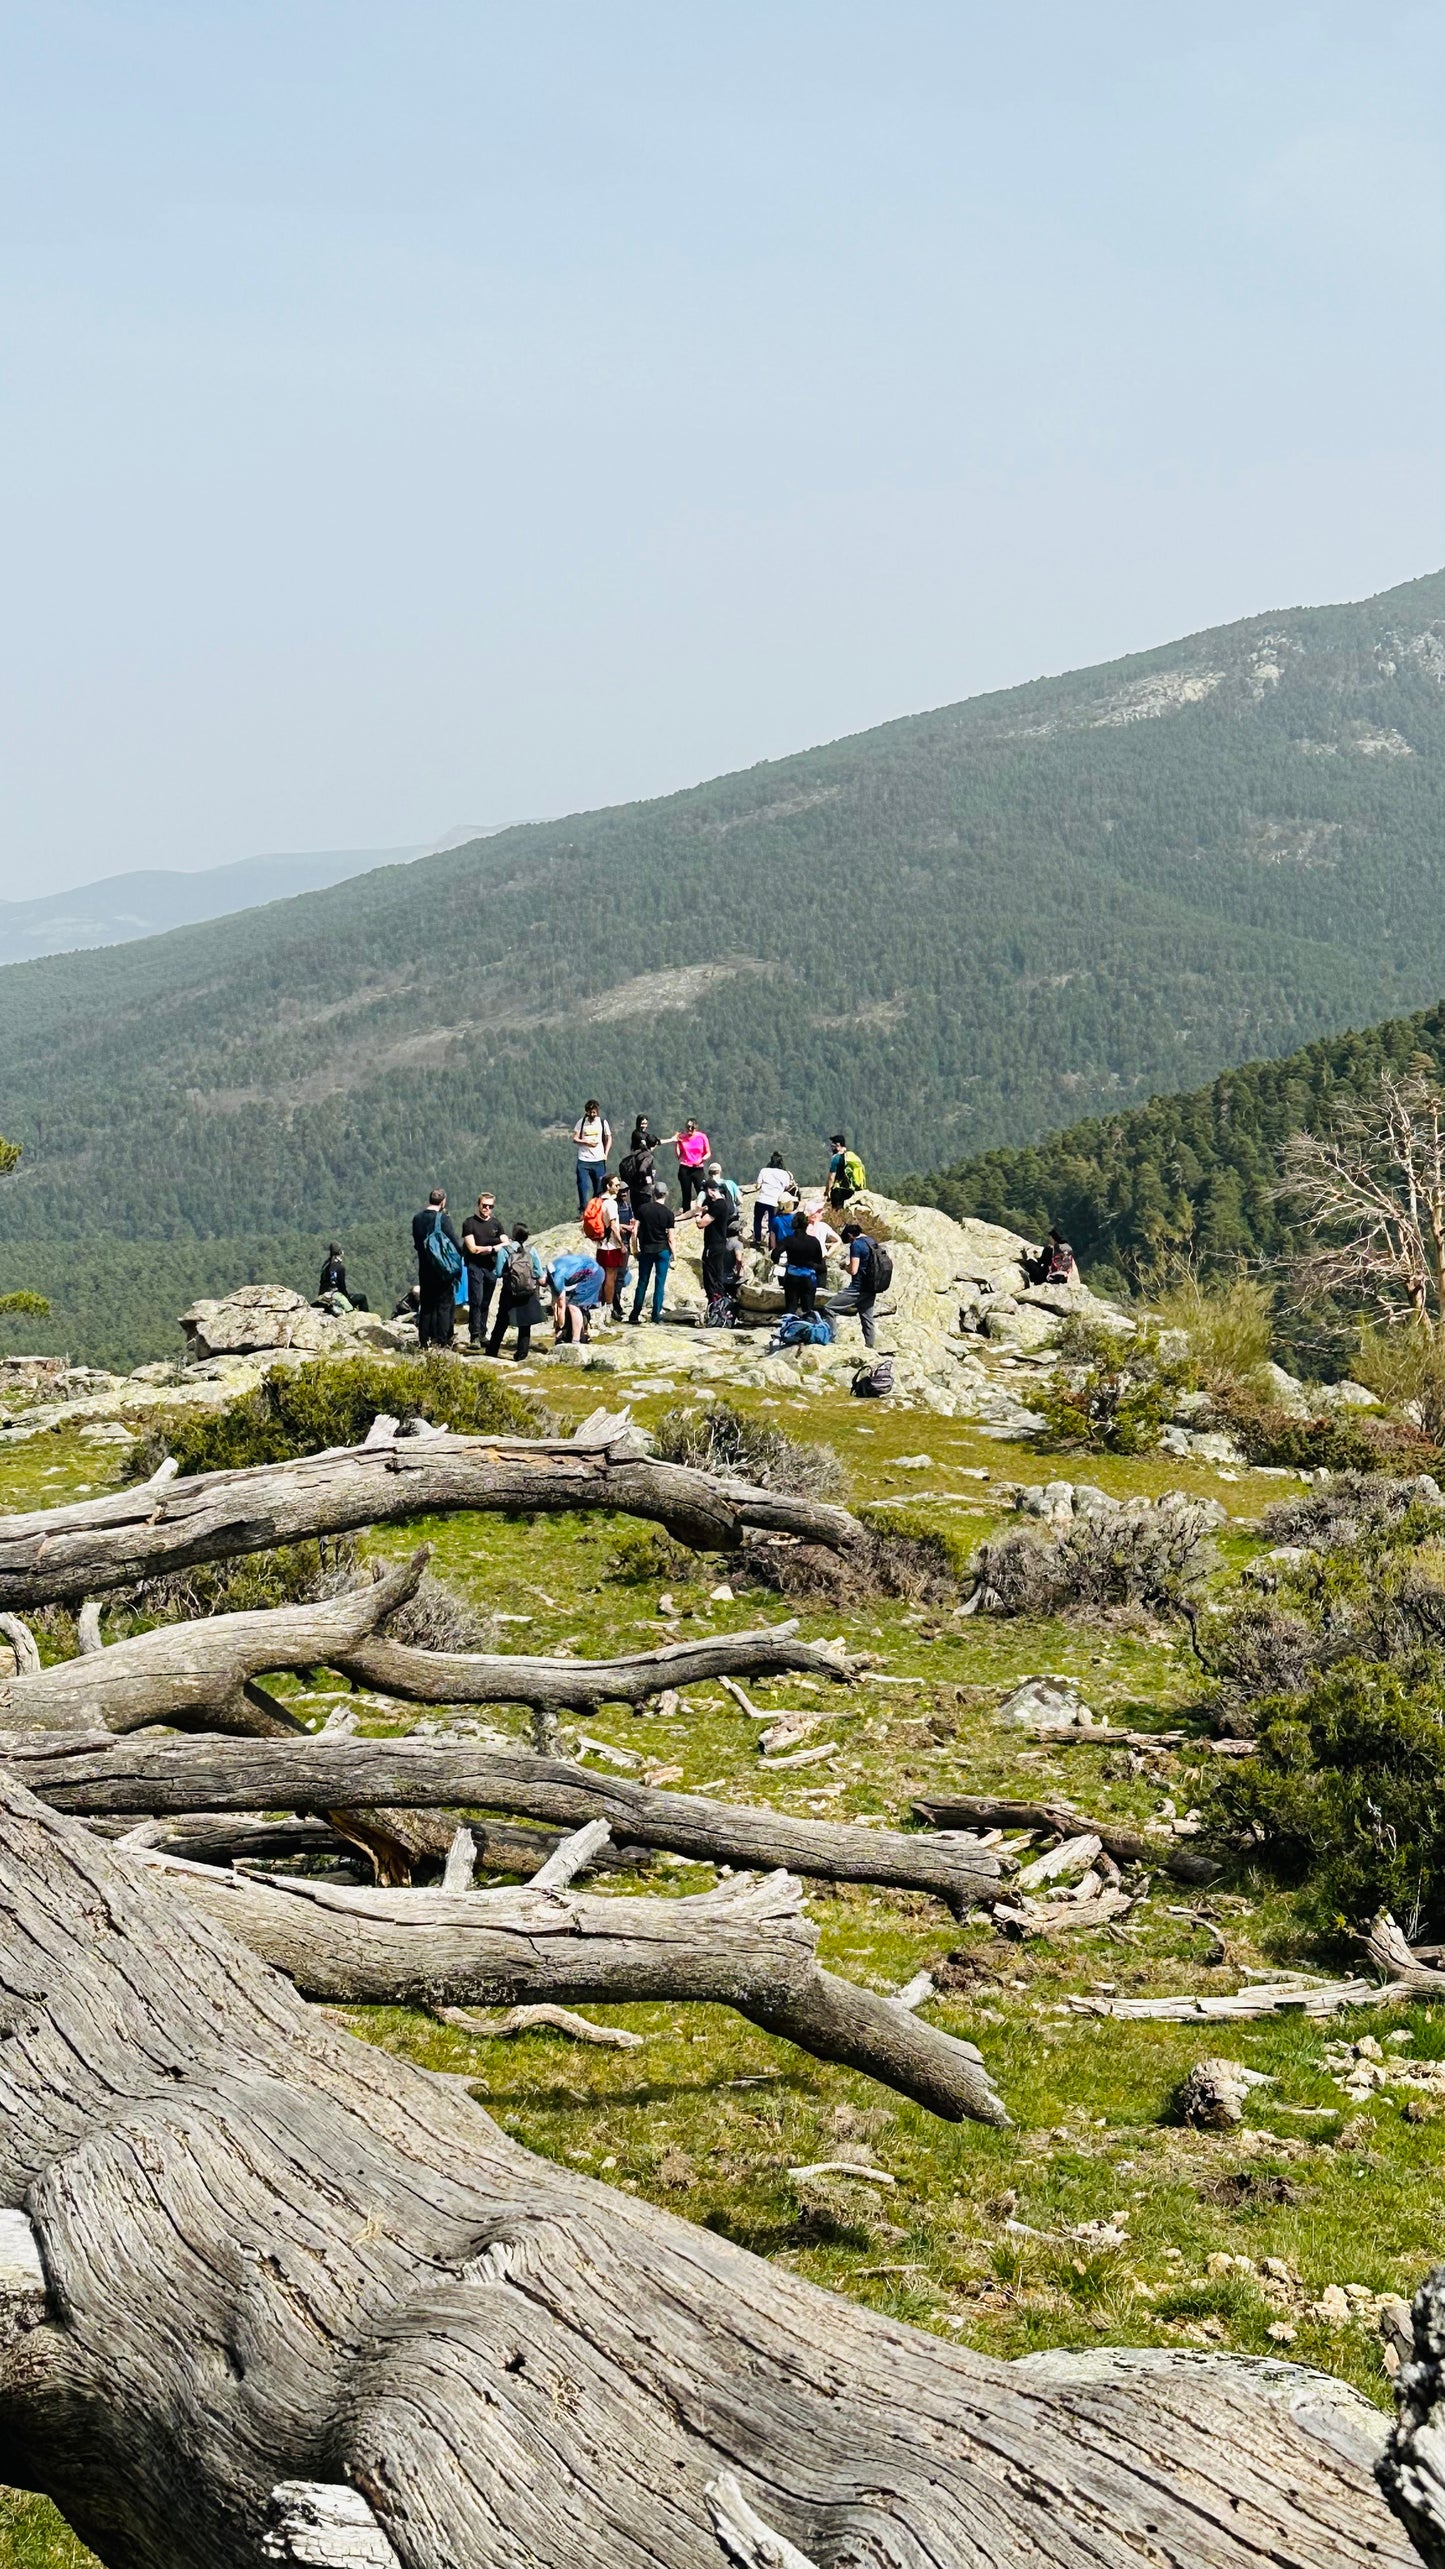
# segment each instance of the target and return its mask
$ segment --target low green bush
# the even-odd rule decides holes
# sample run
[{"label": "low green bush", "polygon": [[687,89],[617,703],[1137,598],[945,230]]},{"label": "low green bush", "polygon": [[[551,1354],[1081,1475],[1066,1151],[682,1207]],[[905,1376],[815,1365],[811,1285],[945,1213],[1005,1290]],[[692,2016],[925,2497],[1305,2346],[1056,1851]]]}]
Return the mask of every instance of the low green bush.
[{"label": "low green bush", "polygon": [[1435,1450],[1415,1431],[1392,1422],[1364,1420],[1349,1412],[1302,1418],[1282,1406],[1253,1383],[1237,1382],[1216,1388],[1207,1423],[1229,1432],[1251,1465],[1366,1473],[1386,1469],[1419,1472]]},{"label": "low green bush", "polygon": [[1188,1361],[1164,1355],[1158,1330],[1146,1323],[1129,1338],[1080,1317],[1070,1317],[1059,1334],[1059,1365],[1052,1378],[1029,1394],[1030,1406],[1045,1418],[1053,1446],[1133,1455],[1154,1449],[1161,1429],[1181,1390],[1194,1381]]},{"label": "low green bush", "polygon": [[361,1355],[272,1370],[258,1387],[216,1413],[186,1418],[140,1440],[127,1457],[128,1478],[146,1479],[167,1453],[175,1459],[183,1476],[282,1461],[332,1448],[360,1444],[379,1413],[418,1418],[464,1433],[540,1436],[553,1424],[545,1410],[475,1364],[454,1356],[433,1352],[390,1360]]},{"label": "low green bush", "polygon": [[1445,1660],[1437,1656],[1404,1669],[1353,1659],[1318,1674],[1306,1690],[1262,1707],[1254,1758],[1226,1764],[1207,1786],[1214,1832],[1259,1855],[1299,1888],[1304,1911],[1324,1930],[1359,1929],[1383,1906],[1391,1909],[1409,1936],[1445,1923]]},{"label": "low green bush", "polygon": [[980,1545],[972,1565],[975,1593],[982,1611],[1009,1616],[1094,1612],[1136,1605],[1159,1614],[1181,1613],[1190,1607],[1213,1562],[1209,1517],[1204,1508],[1186,1503],[1135,1515],[1121,1511],[1079,1518],[1057,1535],[1014,1529]]}]

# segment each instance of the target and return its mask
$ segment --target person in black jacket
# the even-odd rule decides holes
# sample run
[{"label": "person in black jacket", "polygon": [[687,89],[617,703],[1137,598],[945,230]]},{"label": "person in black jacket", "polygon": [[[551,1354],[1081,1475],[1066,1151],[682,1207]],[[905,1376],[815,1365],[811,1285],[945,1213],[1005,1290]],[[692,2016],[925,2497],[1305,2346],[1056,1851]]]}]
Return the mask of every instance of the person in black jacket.
[{"label": "person in black jacket", "polygon": [[334,1242],[329,1245],[326,1259],[321,1272],[318,1291],[320,1297],[335,1293],[345,1297],[348,1293],[344,1255],[340,1244]]},{"label": "person in black jacket", "polygon": [[787,1262],[784,1280],[785,1311],[811,1317],[815,1313],[817,1292],[824,1268],[823,1247],[810,1230],[807,1213],[801,1207],[794,1216],[791,1228],[783,1244]]},{"label": "person in black jacket", "polygon": [[[418,1341],[423,1346],[452,1344],[455,1312],[455,1280],[464,1260],[461,1245],[446,1210],[447,1198],[444,1189],[433,1188],[426,1208],[413,1216],[412,1235],[418,1262],[420,1297],[418,1312]],[[433,1244],[439,1237],[448,1241],[455,1254],[455,1264],[449,1268],[434,1255]]]}]

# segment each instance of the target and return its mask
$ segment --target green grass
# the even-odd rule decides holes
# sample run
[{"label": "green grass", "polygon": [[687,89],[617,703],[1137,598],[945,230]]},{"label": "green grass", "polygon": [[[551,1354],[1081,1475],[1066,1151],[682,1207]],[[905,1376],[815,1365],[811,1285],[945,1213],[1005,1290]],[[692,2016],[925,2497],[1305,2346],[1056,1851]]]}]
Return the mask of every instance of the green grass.
[{"label": "green grass", "polygon": [[[978,2041],[1015,2123],[1008,2133],[944,2124],[853,2074],[820,2064],[720,2009],[642,2005],[586,2011],[644,2035],[641,2052],[605,2053],[549,2035],[487,2040],[402,2010],[357,2010],[355,2030],[407,2058],[470,2076],[480,2103],[530,2149],[679,2212],[870,2306],[1001,2357],[1053,2345],[1217,2345],[1315,2363],[1383,2403],[1389,2390],[1374,2324],[1327,2325],[1307,2310],[1329,2282],[1409,2294],[1435,2259],[1445,2221],[1445,2120],[1407,2121],[1400,2096],[1355,2107],[1331,2084],[1322,2055],[1342,2033],[1413,2031],[1415,2057],[1445,2053],[1445,2018],[1422,2008],[1216,2027],[1101,2022],[1067,2013],[1067,1999],[1111,1982],[1122,1994],[1237,1986],[1235,1966],[1317,1962],[1292,1899],[1243,1872],[1200,1896],[1159,1875],[1123,1928],[1013,1944],[983,1925],[960,1928],[928,1897],[849,1886],[809,1890],[829,1967],[882,1989],[962,1953],[976,1976],[930,2006],[931,2021]],[[825,1767],[761,1770],[753,1726],[715,1684],[692,1688],[678,1721],[608,1707],[586,1727],[652,1770],[677,1767],[683,1786],[802,1814],[906,1823],[914,1797],[951,1788],[1065,1791],[1087,1809],[1147,1817],[1168,1793],[1182,1812],[1198,1797],[1204,1753],[1162,1754],[1147,1772],[1117,1749],[1045,1750],[995,1721],[1000,1694],[1044,1669],[1074,1676],[1097,1712],[1189,1726],[1200,1683],[1183,1633],[1133,1621],[1017,1624],[873,1600],[801,1614],[807,1636],[842,1635],[900,1684],[802,1690],[796,1677],[749,1685],[758,1704],[823,1706],[839,1754]],[[456,1517],[390,1526],[372,1540],[386,1554],[433,1541],[436,1570],[499,1622],[495,1647],[597,1654],[779,1618],[792,1610],[770,1595],[713,1600],[718,1564],[675,1554],[629,1519]],[[916,1485],[970,1492],[967,1512],[914,1499],[889,1522],[953,1528],[966,1543],[1001,1522],[998,1481],[1073,1476],[1124,1493],[1180,1487],[1220,1497],[1245,1520],[1290,1484],[1156,1458],[1049,1461],[925,1414],[868,1411],[837,1395],[738,1396],[740,1407],[837,1448],[857,1506]],[[56,1502],[115,1469],[67,1431],[0,1455],[0,1494],[11,1507]],[[1216,2050],[1264,2071],[1240,2134],[1194,2134],[1174,2120],[1174,2095],[1191,2062]],[[17,2569],[73,2569],[83,2557],[47,2508],[13,2500],[0,2525],[0,2561]],[[860,2183],[800,2190],[787,2171],[864,2138],[898,2185],[887,2193]],[[535,1378],[564,1422],[596,1404],[593,1381],[544,1367]],[[664,1894],[707,1887],[709,1869],[658,1861],[626,1887]],[[301,1708],[322,1713],[342,1681],[276,1679]],[[1104,2247],[1066,2234],[1122,2213],[1125,2243]],[[1214,1913],[1232,1963],[1209,1965],[1210,1939],[1181,1910]],[[1223,1537],[1223,1578],[1258,1544],[1246,1524]],[[1286,2263],[1300,2289],[1272,2299],[1263,2262]],[[524,1714],[490,1707],[487,1719],[525,1740]],[[645,1422],[677,1402],[671,1391],[636,1403]],[[935,1468],[909,1475],[897,1459],[924,1450]],[[990,1484],[955,1478],[969,1465],[989,1470]],[[1220,2256],[1253,2262],[1210,2273]],[[1287,2350],[1268,2330],[1294,2326]]]}]

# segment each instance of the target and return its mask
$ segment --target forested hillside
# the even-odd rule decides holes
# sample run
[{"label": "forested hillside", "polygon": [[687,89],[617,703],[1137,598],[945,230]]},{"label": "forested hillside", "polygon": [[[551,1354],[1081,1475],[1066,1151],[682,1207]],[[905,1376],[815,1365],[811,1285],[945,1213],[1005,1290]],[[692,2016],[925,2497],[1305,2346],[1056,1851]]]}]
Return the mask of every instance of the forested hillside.
[{"label": "forested hillside", "polygon": [[1277,1197],[1282,1148],[1290,1133],[1316,1129],[1335,1103],[1374,1091],[1384,1068],[1401,1074],[1419,1060],[1445,1076],[1445,1006],[1418,1014],[1317,1043],[1277,1060],[1249,1063],[1194,1091],[1160,1097],[1127,1114],[1090,1120],[1021,1149],[995,1151],[906,1183],[911,1199],[937,1204],[956,1218],[977,1216],[1038,1235],[1057,1222],[1096,1281],[1128,1281],[1173,1250],[1210,1262],[1274,1257],[1290,1244],[1289,1209]]},{"label": "forested hillside", "polygon": [[102,952],[51,958],[0,972],[0,1127],[25,1144],[23,1171],[0,1195],[6,1281],[26,1245],[93,1273],[111,1239],[204,1249],[212,1284],[235,1283],[233,1242],[398,1233],[425,1186],[439,1178],[460,1202],[486,1177],[511,1212],[555,1213],[569,1193],[567,1126],[590,1091],[621,1126],[642,1106],[665,1128],[691,1110],[740,1166],[778,1142],[798,1170],[817,1174],[830,1127],[844,1121],[875,1175],[942,1166],[1208,1079],[1224,1066],[1434,1002],[1445,982],[1445,573],[1357,606],[1281,611],[1107,666],[953,706],[656,801],[523,828],[268,909]]}]

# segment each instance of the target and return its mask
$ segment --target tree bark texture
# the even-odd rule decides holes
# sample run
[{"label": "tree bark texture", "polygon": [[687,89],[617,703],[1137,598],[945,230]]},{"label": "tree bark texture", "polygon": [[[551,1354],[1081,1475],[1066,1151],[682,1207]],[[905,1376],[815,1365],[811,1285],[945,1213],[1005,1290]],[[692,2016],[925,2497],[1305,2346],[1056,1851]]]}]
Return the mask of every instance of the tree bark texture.
[{"label": "tree bark texture", "polygon": [[723,2004],[818,2056],[859,2070],[949,2120],[975,2119],[1002,2127],[1009,2121],[975,2047],[921,2021],[896,2002],[821,1971],[815,1959],[817,1931],[802,1911],[801,1884],[785,1874],[743,1878],[701,1898],[640,1899],[532,1889],[467,1894],[367,1892],[301,1880],[267,1882],[161,1860],[169,1883],[316,2000],[435,2008],[443,2004],[591,2003],[659,1999]]},{"label": "tree bark texture", "polygon": [[[38,1743],[23,1740],[25,1781],[54,1807],[85,1816],[271,1810],[321,1814],[362,1805],[435,1807],[440,1804],[496,1809],[575,1828],[592,1818],[607,1818],[616,1838],[748,1869],[782,1868],[808,1876],[927,1891],[959,1910],[998,1898],[1005,1873],[997,1854],[960,1842],[790,1816],[597,1776],[572,1763],[442,1740],[368,1741],[314,1737],[270,1740],[135,1740],[73,1750],[58,1739],[54,1756],[37,1753]],[[0,1755],[12,1755],[16,1743],[0,1734]]]},{"label": "tree bark texture", "polygon": [[25,1675],[0,1680],[0,1726],[69,1730],[103,1728],[118,1734],[153,1724],[264,1735],[301,1726],[268,1696],[261,1706],[244,1692],[249,1681],[265,1671],[329,1665],[357,1645],[415,1592],[430,1552],[426,1546],[378,1579],[332,1600],[276,1609],[220,1615],[164,1626]]},{"label": "tree bark texture", "polygon": [[840,1507],[730,1482],[638,1454],[625,1437],[612,1447],[579,1446],[570,1441],[446,1437],[340,1450],[277,1464],[142,1484],[63,1507],[0,1517],[0,1609],[95,1598],[114,1588],[202,1562],[417,1515],[461,1510],[518,1513],[606,1510],[650,1519],[696,1550],[737,1549],[747,1529],[794,1535],[844,1553],[867,1540],[857,1520]]},{"label": "tree bark texture", "polygon": [[[712,2234],[527,2154],[454,2087],[349,2038],[153,1874],[41,1806],[8,1774],[0,1782],[0,2201],[27,2216],[39,2262],[7,2261],[0,2349],[0,2474],[49,2493],[111,2569],[267,2569],[279,2556],[429,2569],[722,2569],[725,2560],[868,2569],[1135,2569],[1148,2562],[1226,2569],[1399,2569],[1413,2557],[1373,2480],[1385,2422],[1346,2387],[1292,2366],[1187,2353],[1060,2354],[999,2364],[837,2299]],[[340,2527],[351,2549],[302,2549],[305,2526]]]}]

